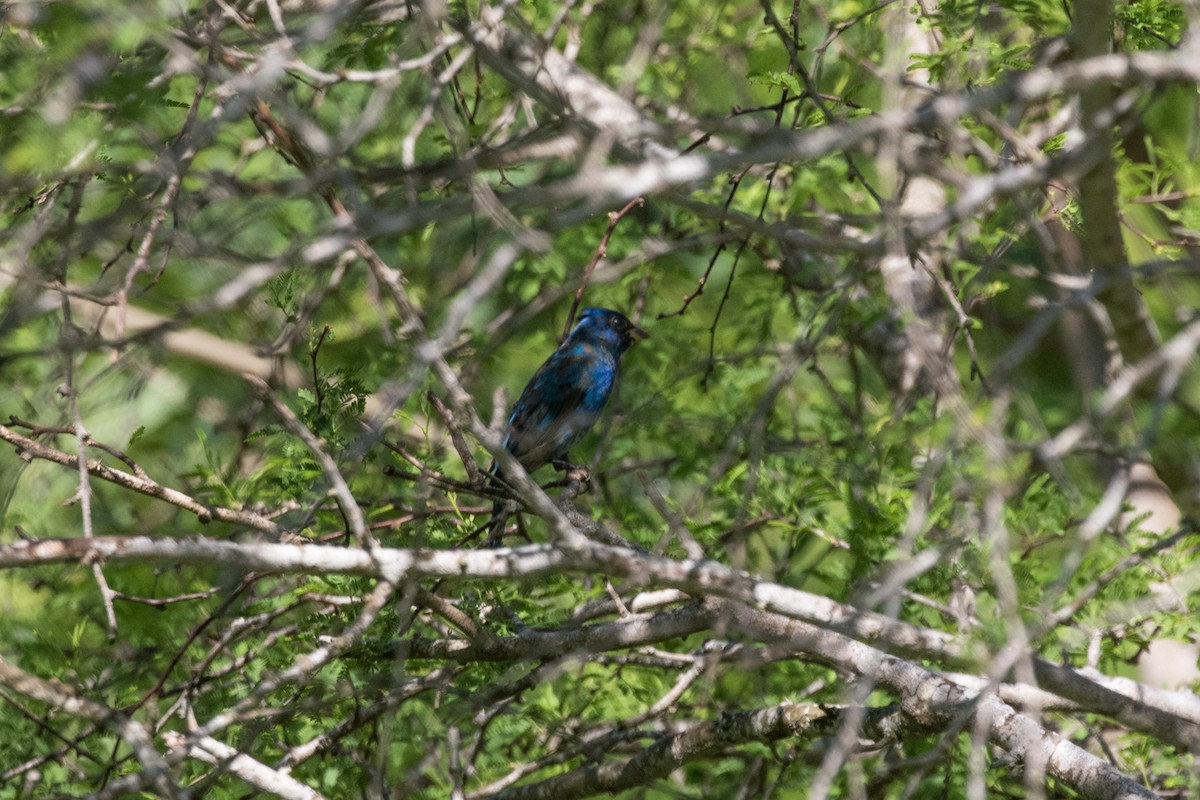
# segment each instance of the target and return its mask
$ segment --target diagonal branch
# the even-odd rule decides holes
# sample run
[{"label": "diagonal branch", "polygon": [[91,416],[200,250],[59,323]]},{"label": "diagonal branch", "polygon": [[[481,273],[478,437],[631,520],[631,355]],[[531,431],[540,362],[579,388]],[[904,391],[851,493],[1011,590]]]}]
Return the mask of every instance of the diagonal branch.
[{"label": "diagonal branch", "polygon": [[92,700],[77,695],[73,689],[60,683],[39,678],[15,666],[0,656],[0,683],[14,691],[41,702],[107,727],[128,743],[143,766],[147,778],[156,791],[169,798],[187,798],[189,793],[174,783],[166,761],[156,748],[150,733],[143,725],[117,711]]},{"label": "diagonal branch", "polygon": [[1025,770],[1043,770],[1087,797],[1097,800],[1156,800],[1156,795],[1112,766],[1002,702],[994,692],[979,693],[915,663],[891,655],[830,630],[824,630],[798,620],[783,624],[777,616],[733,604],[725,604],[728,614],[740,631],[767,639],[785,640],[827,663],[883,685],[900,694],[902,708],[919,723],[933,727],[961,730],[972,717],[985,723],[989,740],[1023,761]]},{"label": "diagonal branch", "polygon": [[[276,523],[255,513],[204,504],[187,494],[163,485],[144,475],[133,474],[107,466],[96,459],[88,463],[90,475],[163,501],[195,514],[202,525],[214,520],[247,527],[278,537],[285,529]],[[16,446],[22,456],[28,459],[39,458],[72,468],[78,468],[79,456],[53,448],[27,437],[4,425],[0,425],[0,439]]]}]

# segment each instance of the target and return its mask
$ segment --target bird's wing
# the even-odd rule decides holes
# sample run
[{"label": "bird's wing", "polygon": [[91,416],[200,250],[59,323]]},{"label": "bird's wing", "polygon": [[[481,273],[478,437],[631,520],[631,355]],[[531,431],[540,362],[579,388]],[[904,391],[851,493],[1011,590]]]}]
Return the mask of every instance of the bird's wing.
[{"label": "bird's wing", "polygon": [[530,471],[551,460],[565,458],[569,446],[589,430],[598,418],[610,394],[615,376],[615,362],[602,349],[588,345],[578,345],[568,348],[560,348],[540,367],[520,396],[509,419],[505,445]]}]

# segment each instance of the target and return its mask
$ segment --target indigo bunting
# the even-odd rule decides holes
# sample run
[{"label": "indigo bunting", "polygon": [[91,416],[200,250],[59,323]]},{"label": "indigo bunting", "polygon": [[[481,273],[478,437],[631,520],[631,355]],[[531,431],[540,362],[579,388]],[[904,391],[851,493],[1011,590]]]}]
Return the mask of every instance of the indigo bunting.
[{"label": "indigo bunting", "polygon": [[[647,333],[634,325],[622,314],[609,309],[586,308],[565,340],[536,372],[519,397],[508,420],[502,444],[530,473],[546,463],[567,464],[569,448],[587,433],[599,418],[616,382],[618,363],[622,354],[637,341],[648,337]],[[493,507],[493,522],[500,520],[501,503]],[[494,462],[490,472],[500,474]],[[498,531],[493,531],[494,542]]]}]

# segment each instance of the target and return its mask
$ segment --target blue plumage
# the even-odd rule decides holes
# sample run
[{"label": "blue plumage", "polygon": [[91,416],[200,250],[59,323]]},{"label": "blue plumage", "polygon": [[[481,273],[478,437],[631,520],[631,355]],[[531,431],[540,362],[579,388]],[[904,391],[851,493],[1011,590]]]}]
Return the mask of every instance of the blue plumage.
[{"label": "blue plumage", "polygon": [[616,382],[620,356],[637,341],[649,336],[620,313],[609,309],[586,308],[565,340],[537,371],[522,392],[508,420],[503,445],[530,472],[547,463],[567,461],[569,448],[586,434],[599,418]]}]

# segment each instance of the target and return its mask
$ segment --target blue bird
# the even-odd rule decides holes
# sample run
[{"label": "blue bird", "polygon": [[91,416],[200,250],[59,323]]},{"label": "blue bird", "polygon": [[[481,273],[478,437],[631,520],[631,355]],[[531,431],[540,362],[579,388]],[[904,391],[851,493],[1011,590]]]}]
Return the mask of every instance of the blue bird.
[{"label": "blue bird", "polygon": [[[621,355],[637,341],[649,336],[620,313],[609,309],[586,308],[565,340],[536,372],[519,397],[508,420],[502,444],[530,473],[546,463],[567,464],[569,448],[585,435],[599,419],[616,383],[618,365]],[[500,514],[502,503],[493,507],[493,524],[503,521]],[[491,473],[499,475],[497,464],[493,463]],[[498,532],[493,531],[493,543]]]}]

